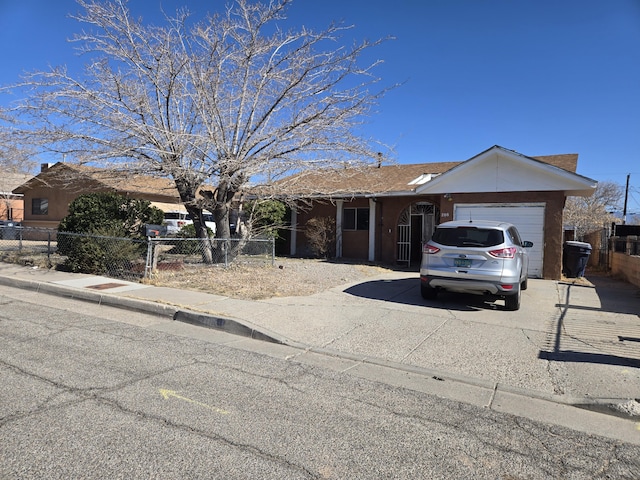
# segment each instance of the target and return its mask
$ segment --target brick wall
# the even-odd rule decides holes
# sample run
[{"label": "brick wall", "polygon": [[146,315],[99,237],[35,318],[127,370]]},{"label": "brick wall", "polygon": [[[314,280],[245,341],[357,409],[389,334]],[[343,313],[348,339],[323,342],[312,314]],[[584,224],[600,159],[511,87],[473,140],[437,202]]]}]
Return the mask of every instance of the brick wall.
[{"label": "brick wall", "polygon": [[628,255],[618,252],[612,252],[611,270],[614,276],[621,278],[630,283],[640,288],[640,256]]}]

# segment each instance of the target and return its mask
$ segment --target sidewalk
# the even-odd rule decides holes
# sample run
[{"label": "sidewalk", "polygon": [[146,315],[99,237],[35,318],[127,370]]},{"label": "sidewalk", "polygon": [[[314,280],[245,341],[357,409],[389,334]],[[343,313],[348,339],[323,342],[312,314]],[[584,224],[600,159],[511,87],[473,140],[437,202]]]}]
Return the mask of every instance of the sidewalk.
[{"label": "sidewalk", "polygon": [[404,272],[386,273],[363,283],[348,284],[306,297],[275,298],[258,301],[240,300],[199,292],[145,285],[97,276],[73,274],[0,263],[0,284],[145,311],[182,321],[293,347],[286,350],[288,359],[297,358],[313,364],[320,357],[331,358],[337,370],[359,371],[361,375],[402,384],[408,380],[412,387],[460,400],[504,410],[535,408],[538,401],[581,406],[614,413],[639,415],[640,380],[640,295],[636,287],[605,277],[590,277],[591,285],[581,286],[552,281],[531,279],[518,312],[502,310],[500,302],[490,304],[477,297],[443,295],[430,303],[420,298],[417,274]]}]

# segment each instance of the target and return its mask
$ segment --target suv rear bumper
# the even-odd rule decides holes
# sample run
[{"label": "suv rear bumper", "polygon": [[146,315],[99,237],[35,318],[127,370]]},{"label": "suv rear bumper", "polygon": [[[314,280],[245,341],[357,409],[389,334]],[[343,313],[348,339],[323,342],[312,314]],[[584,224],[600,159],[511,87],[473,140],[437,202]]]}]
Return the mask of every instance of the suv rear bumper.
[{"label": "suv rear bumper", "polygon": [[422,283],[427,285],[432,288],[438,288],[452,292],[478,294],[478,295],[489,294],[502,296],[516,294],[519,288],[519,283],[500,283],[489,281],[466,279],[456,279],[447,277],[429,276],[424,276],[422,274],[420,278]]}]

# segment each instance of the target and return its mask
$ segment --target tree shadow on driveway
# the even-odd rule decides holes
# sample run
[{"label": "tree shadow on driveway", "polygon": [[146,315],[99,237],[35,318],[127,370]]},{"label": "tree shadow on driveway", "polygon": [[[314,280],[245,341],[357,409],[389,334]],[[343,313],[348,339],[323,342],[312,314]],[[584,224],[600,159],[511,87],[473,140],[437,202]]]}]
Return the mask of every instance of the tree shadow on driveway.
[{"label": "tree shadow on driveway", "polygon": [[[556,305],[560,312],[554,326],[555,331],[550,333],[547,349],[539,351],[539,358],[550,361],[601,364],[640,368],[640,353],[637,344],[640,339],[640,298],[637,288],[625,282],[603,276],[589,277],[592,285],[588,286],[569,283],[566,287],[565,301]],[[590,305],[582,305],[571,295],[576,289],[593,288],[592,300],[598,300]]]}]

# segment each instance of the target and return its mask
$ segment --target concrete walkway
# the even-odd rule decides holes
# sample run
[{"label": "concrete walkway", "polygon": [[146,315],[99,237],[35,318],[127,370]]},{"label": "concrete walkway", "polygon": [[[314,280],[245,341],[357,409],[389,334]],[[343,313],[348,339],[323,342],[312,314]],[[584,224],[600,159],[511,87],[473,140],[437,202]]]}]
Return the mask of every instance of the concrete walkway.
[{"label": "concrete walkway", "polygon": [[[579,405],[589,409],[619,416],[621,420],[603,420],[603,429],[624,430],[631,440],[640,442],[640,291],[629,284],[605,277],[590,277],[583,285],[531,279],[518,312],[506,311],[501,302],[487,303],[478,297],[444,294],[434,302],[421,299],[417,274],[404,272],[386,273],[364,282],[344,285],[310,296],[248,301],[180,289],[149,286],[105,277],[64,273],[0,263],[0,284],[159,314],[179,321],[228,332],[271,342],[254,348],[273,355],[273,351],[289,360],[321,364],[335,369],[495,409],[579,428],[564,409]],[[551,402],[559,408],[554,414],[548,407]]]}]

